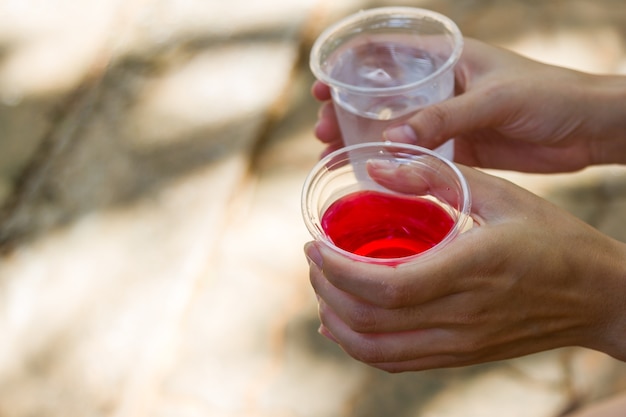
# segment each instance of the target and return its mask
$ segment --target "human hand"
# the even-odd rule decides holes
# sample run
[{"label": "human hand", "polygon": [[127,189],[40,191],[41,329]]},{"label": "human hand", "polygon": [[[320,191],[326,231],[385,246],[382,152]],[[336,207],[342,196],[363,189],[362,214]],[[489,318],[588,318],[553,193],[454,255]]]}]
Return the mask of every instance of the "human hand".
[{"label": "human hand", "polygon": [[314,129],[315,136],[320,140],[327,145],[321,156],[322,157],[343,146],[343,140],[338,123],[337,116],[335,111],[330,89],[327,85],[319,81],[315,81],[311,89],[311,94],[322,103],[318,112],[318,121]]},{"label": "human hand", "polygon": [[[626,292],[626,246],[608,237],[561,209],[505,180],[461,166],[472,190],[474,227],[451,242],[441,252],[393,267],[352,261],[321,243],[308,243],[305,249],[310,266],[310,281],[319,299],[320,332],[337,343],[351,356],[370,365],[390,372],[413,371],[435,368],[463,366],[515,357],[564,346],[583,346],[599,350],[623,360],[626,359],[626,320],[624,300]],[[419,187],[419,175],[412,175],[407,165],[371,173],[378,181],[386,184],[403,179],[396,186],[398,191]]]},{"label": "human hand", "polygon": [[[577,170],[593,164],[626,162],[626,77],[592,75],[536,62],[511,52],[471,39],[466,39],[463,53],[455,68],[456,97],[418,111],[405,125],[394,126],[386,131],[386,138],[393,141],[413,143],[432,149],[442,144],[450,138],[455,137],[455,160],[466,165],[531,172],[564,172]],[[316,81],[311,89],[314,97],[324,102],[321,107],[315,133],[320,140],[328,144],[327,152],[343,146],[328,86]]]}]

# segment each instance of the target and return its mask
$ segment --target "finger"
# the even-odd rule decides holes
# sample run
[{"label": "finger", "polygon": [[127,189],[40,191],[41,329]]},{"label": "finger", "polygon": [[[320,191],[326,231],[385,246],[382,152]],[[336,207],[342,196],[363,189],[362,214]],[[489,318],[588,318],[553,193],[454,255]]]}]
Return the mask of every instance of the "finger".
[{"label": "finger", "polygon": [[393,309],[382,308],[359,299],[335,287],[325,279],[318,267],[311,267],[311,283],[318,297],[319,302],[327,306],[352,330],[359,333],[388,333],[410,331],[417,329],[460,327],[470,325],[486,316],[481,310],[481,306],[475,306],[475,300],[465,292],[452,295],[423,304],[410,305],[406,307]]},{"label": "finger", "polygon": [[341,142],[341,135],[337,118],[333,103],[331,102],[325,102],[320,108],[318,115],[318,122],[314,130],[316,137],[325,143]]},{"label": "finger", "polygon": [[[458,356],[450,355],[442,355],[438,354],[415,359],[415,358],[406,361],[392,362],[378,362],[368,363],[368,365],[390,373],[394,373],[425,370],[443,368],[475,364],[476,361],[460,360]],[[323,323],[318,328],[318,333],[341,347],[341,343]]]},{"label": "finger", "polygon": [[458,209],[463,205],[463,200],[466,196],[461,191],[462,187],[451,187],[450,184],[459,184],[457,173],[450,166],[440,159],[429,155],[421,155],[404,162],[398,163],[394,161],[378,160],[369,161],[367,166],[369,175],[377,182],[387,188],[404,194],[421,196],[422,195],[430,195],[438,198],[441,202],[446,203],[451,207]]},{"label": "finger", "polygon": [[[410,263],[402,264],[394,267],[355,261],[333,250],[324,244],[318,243],[306,246],[307,255],[310,259],[316,256],[322,260],[321,270],[325,279],[336,288],[374,306],[391,309],[415,305],[458,292],[465,287],[456,281],[442,279],[446,276],[464,276],[464,271],[459,270],[458,263],[447,261],[447,255],[443,261],[437,256],[430,257],[428,261],[419,262],[419,268]],[[318,252],[317,256],[310,254],[314,251]]]},{"label": "finger", "polygon": [[320,319],[322,305],[332,309],[336,315],[354,331],[362,333],[372,333],[398,331],[415,328],[410,324],[416,320],[407,320],[404,316],[408,315],[408,309],[388,310],[377,307],[362,300],[333,286],[324,276],[320,269],[316,265],[311,265],[310,272],[310,282],[317,296],[320,307]]},{"label": "finger", "polygon": [[[450,187],[450,183],[459,182],[454,172],[445,162],[428,155],[424,155],[406,163],[397,163],[393,161],[377,160],[368,161],[368,174],[377,182],[387,188],[404,194],[415,195],[431,195],[457,209],[461,206],[464,195],[460,193],[457,187]],[[527,196],[528,192],[501,178],[496,177],[475,169],[458,164],[454,164],[468,183],[468,193],[471,199],[471,216],[481,224],[500,219],[504,213],[509,213],[511,203],[518,200],[521,193]]]},{"label": "finger", "polygon": [[[403,163],[399,164],[386,161],[368,161],[368,173],[375,181],[389,189],[405,194],[422,195],[433,195],[453,207],[459,207],[459,201],[463,196],[447,185],[452,181],[456,181],[448,165],[436,158],[427,155],[411,163]],[[473,168],[455,164],[461,174],[467,181],[471,199],[472,217],[482,224],[495,221],[510,213],[510,206],[519,208],[518,201],[530,193],[501,178],[486,173]]]},{"label": "finger", "polygon": [[311,89],[311,93],[317,100],[324,101],[331,99],[331,92],[329,87],[325,84],[317,80],[313,84]]},{"label": "finger", "polygon": [[419,111],[407,121],[407,125],[394,126],[387,130],[383,134],[387,140],[393,141],[414,143],[430,149],[436,148],[451,138],[487,127],[498,127],[500,118],[507,116],[503,113],[506,109],[497,96],[497,92],[483,91],[478,92],[474,91],[465,93],[444,101],[427,107]]},{"label": "finger", "polygon": [[361,333],[353,330],[321,298],[320,303],[320,319],[327,334],[332,335],[332,340],[339,344],[346,353],[358,360],[384,370],[395,372],[467,365],[506,359],[565,345],[545,339],[539,340],[532,338],[532,344],[524,343],[527,339],[516,337],[515,332],[512,336],[507,333],[499,337],[476,326],[450,327],[442,327],[385,333]]},{"label": "finger", "polygon": [[341,141],[337,141],[328,145],[323,151],[320,156],[320,158],[323,158],[329,154],[339,149],[344,145]]},{"label": "finger", "polygon": [[320,299],[320,319],[322,324],[346,353],[356,359],[366,363],[378,364],[400,362],[436,355],[458,355],[461,348],[455,340],[455,332],[438,328],[432,329],[420,329],[411,331],[391,333],[359,333],[350,328],[324,301]]},{"label": "finger", "polygon": [[476,362],[472,361],[462,360],[453,355],[433,355],[407,361],[395,362],[369,363],[368,365],[389,373],[414,372],[436,369],[466,366],[475,364]]},{"label": "finger", "polygon": [[430,301],[420,303],[414,302],[402,307],[394,308],[386,308],[363,300],[336,287],[326,279],[319,267],[312,265],[310,275],[312,285],[320,301],[327,305],[352,330],[359,333],[388,333],[410,331],[417,329],[448,328],[464,328],[497,322],[501,317],[488,307],[492,305],[491,298],[485,299],[484,293],[485,281],[480,275],[464,275],[452,278],[457,280],[458,291]]},{"label": "finger", "polygon": [[[368,362],[369,365],[392,373],[442,368],[466,366],[510,359],[566,346],[572,346],[568,343],[555,343],[548,339],[538,340],[534,338],[529,341],[514,339],[494,343],[489,339],[477,337],[473,330],[462,332],[449,332],[447,337],[443,337],[439,340],[435,337],[420,343],[431,343],[434,349],[424,349],[425,354],[421,356],[410,357],[411,351],[407,348],[408,356],[404,354],[398,355],[408,357],[406,360],[394,361],[390,360],[378,362]],[[442,350],[437,352],[437,346],[442,346],[448,343],[452,348]],[[411,343],[408,337],[403,340],[396,340],[393,344]],[[381,343],[375,348],[382,351],[388,347]],[[351,347],[343,348],[347,352]],[[405,333],[400,335],[410,336]],[[474,339],[474,342],[468,341]]]},{"label": "finger", "polygon": [[311,263],[309,275],[311,284],[318,298],[318,303],[328,305],[332,308],[337,311],[339,316],[346,322],[352,322],[349,326],[357,331],[376,331],[377,327],[375,318],[374,307],[348,293],[339,289],[333,285],[327,280],[319,267]]},{"label": "finger", "polygon": [[338,342],[334,337],[330,331],[322,324],[321,323],[318,329],[318,333],[325,337],[331,341],[335,343],[339,343]]}]

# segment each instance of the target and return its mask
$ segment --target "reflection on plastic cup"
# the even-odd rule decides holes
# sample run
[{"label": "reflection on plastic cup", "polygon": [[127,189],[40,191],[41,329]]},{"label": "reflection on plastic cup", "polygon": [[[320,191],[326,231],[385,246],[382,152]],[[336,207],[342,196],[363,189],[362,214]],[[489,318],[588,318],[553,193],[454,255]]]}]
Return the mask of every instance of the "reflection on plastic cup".
[{"label": "reflection on plastic cup", "polygon": [[[306,179],[302,194],[302,209],[304,221],[314,239],[327,245],[341,254],[362,262],[395,265],[437,252],[464,230],[471,226],[470,208],[471,202],[468,184],[456,165],[431,150],[407,144],[373,142],[347,146],[328,155],[317,163]],[[367,172],[367,178],[363,178],[358,172]]]},{"label": "reflection on plastic cup", "polygon": [[[382,133],[387,126],[399,123],[408,118],[419,109],[452,97],[454,90],[454,67],[460,56],[463,45],[463,39],[460,31],[453,21],[443,15],[424,9],[405,7],[382,7],[359,12],[340,21],[328,28],[318,37],[311,51],[310,64],[313,74],[321,81],[330,86],[341,131],[346,144],[382,141]],[[450,141],[436,150],[449,159],[453,159],[454,145]]]}]

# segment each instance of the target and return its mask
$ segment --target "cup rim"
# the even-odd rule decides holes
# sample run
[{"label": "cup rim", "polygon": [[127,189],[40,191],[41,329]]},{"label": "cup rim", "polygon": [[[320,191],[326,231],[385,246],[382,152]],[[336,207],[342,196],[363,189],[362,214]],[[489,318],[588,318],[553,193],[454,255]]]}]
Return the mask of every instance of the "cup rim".
[{"label": "cup rim", "polygon": [[[426,9],[414,7],[378,7],[360,11],[339,20],[322,31],[315,41],[311,49],[309,64],[311,70],[317,79],[330,86],[344,89],[353,93],[370,94],[392,94],[415,89],[439,77],[453,67],[459,59],[462,52],[464,43],[462,33],[454,21],[441,13]],[[382,13],[386,13],[393,17],[428,17],[439,22],[449,30],[454,40],[454,49],[444,64],[431,74],[424,78],[408,84],[383,88],[358,86],[335,80],[325,71],[321,68],[319,60],[315,59],[322,47],[336,30],[341,28]]]},{"label": "cup rim", "polygon": [[[465,229],[471,218],[471,193],[467,180],[455,163],[429,149],[416,145],[388,141],[386,142],[368,142],[345,146],[330,153],[318,161],[307,175],[302,188],[301,197],[301,210],[305,225],[314,240],[321,242],[333,250],[353,260],[372,264],[395,265],[412,261],[429,255],[445,246]],[[459,217],[445,237],[438,243],[425,251],[410,256],[391,258],[376,258],[356,254],[339,247],[318,227],[313,219],[315,217],[322,217],[318,214],[313,215],[308,209],[310,200],[309,191],[317,179],[317,174],[323,170],[325,166],[339,155],[346,154],[346,159],[348,154],[352,151],[368,148],[374,149],[383,148],[391,148],[413,152],[417,152],[434,157],[448,166],[459,181],[463,200],[458,210]]]}]

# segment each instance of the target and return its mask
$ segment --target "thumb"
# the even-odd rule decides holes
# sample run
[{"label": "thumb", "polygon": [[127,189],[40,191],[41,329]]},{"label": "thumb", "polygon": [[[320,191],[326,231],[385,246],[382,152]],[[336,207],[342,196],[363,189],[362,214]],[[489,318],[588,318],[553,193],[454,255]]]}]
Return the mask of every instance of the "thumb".
[{"label": "thumb", "polygon": [[[431,157],[424,157],[420,164],[397,164],[387,161],[370,161],[367,166],[368,172],[374,181],[387,188],[400,193],[418,195],[432,195],[454,207],[458,207],[463,197],[459,191],[450,186],[451,179],[449,169],[446,164],[439,160]],[[480,225],[501,218],[503,214],[509,211],[506,207],[516,207],[519,200],[519,193],[529,193],[506,180],[467,166],[455,164],[467,181],[470,191],[472,216]]]},{"label": "thumb", "polygon": [[420,110],[403,125],[391,126],[383,132],[385,139],[394,142],[413,143],[431,149],[438,147],[453,137],[491,125],[496,109],[493,108],[495,100],[486,99],[474,93],[469,92],[429,106]]}]

